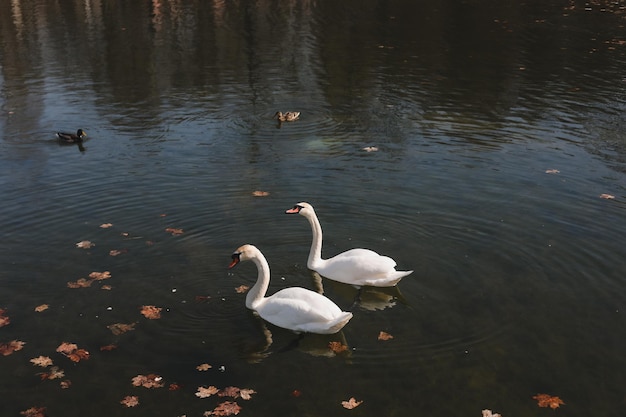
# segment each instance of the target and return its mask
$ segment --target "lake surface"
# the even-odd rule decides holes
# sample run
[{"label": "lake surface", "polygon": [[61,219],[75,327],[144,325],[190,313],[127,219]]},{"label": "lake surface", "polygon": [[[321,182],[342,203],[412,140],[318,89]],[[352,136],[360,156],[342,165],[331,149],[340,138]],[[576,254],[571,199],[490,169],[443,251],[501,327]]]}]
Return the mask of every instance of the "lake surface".
[{"label": "lake surface", "polygon": [[[626,2],[541,1],[513,2],[485,1],[138,1],[0,0],[0,227],[0,311],[11,322],[0,328],[0,345],[23,340],[23,348],[0,358],[0,415],[15,416],[32,407],[45,407],[47,416],[200,416],[226,401],[236,401],[243,416],[480,416],[483,409],[512,416],[621,416],[626,405],[626,260]],[[291,285],[321,290],[343,309],[350,309],[357,292],[350,286],[317,277],[305,266],[312,235],[307,220],[283,212],[302,200],[314,205],[324,230],[324,257],[355,247],[366,247],[395,258],[399,269],[416,271],[391,289],[365,288],[347,326],[338,335],[302,337],[264,323],[245,308],[241,285],[253,286],[257,272],[250,262],[227,271],[231,253],[244,243],[253,243],[265,254],[273,271],[269,294]],[[256,390],[250,399],[195,396],[199,386],[236,387]],[[82,146],[58,144],[54,132],[82,128],[89,134]],[[89,352],[89,358],[74,362],[55,350],[65,341]],[[65,376],[53,380],[29,360],[48,356]],[[534,396],[541,393],[559,397],[565,404],[555,411],[538,407]],[[67,284],[107,270],[112,276],[85,288],[69,288]],[[165,387],[152,389],[133,386],[133,377],[153,374]],[[277,111],[301,111],[300,121],[279,125],[271,116]],[[162,308],[160,319],[149,320],[139,312],[147,304]],[[108,325],[134,323],[134,330],[115,335]],[[349,412],[340,404],[352,397],[364,403]],[[140,404],[130,409],[119,403],[127,396],[137,396]],[[348,350],[335,355],[328,345],[340,341]],[[85,249],[76,246],[85,240],[96,245]],[[394,337],[378,341],[381,331]]]}]

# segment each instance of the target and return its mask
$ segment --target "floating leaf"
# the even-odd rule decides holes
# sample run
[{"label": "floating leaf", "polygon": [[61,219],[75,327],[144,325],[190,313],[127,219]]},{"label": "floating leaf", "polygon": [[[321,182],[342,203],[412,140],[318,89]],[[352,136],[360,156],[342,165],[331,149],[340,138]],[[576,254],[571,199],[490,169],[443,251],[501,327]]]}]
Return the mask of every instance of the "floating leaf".
[{"label": "floating leaf", "polygon": [[379,335],[378,336],[378,340],[386,341],[387,340],[393,339],[393,336],[390,334],[383,331],[380,331]]},{"label": "floating leaf", "polygon": [[240,389],[238,387],[230,386],[223,389],[218,392],[218,396],[222,397],[227,396],[235,398],[238,398],[239,396]]},{"label": "floating leaf", "polygon": [[89,274],[89,278],[93,280],[105,280],[111,278],[111,273],[108,271],[98,272],[94,271]]},{"label": "floating leaf", "polygon": [[348,347],[348,346],[343,344],[343,343],[336,341],[331,341],[328,346],[336,354],[347,351]]},{"label": "floating leaf", "polygon": [[40,373],[36,374],[39,375],[42,380],[51,379],[59,379],[64,377],[65,376],[64,371],[56,366],[52,366],[54,367],[51,367],[49,372],[45,373]]},{"label": "floating leaf", "polygon": [[117,323],[113,324],[107,326],[108,329],[111,330],[114,335],[119,335],[129,331],[135,330],[134,328],[137,323],[135,322],[136,323],[125,324],[121,323]]},{"label": "floating leaf", "polygon": [[604,193],[600,195],[600,198],[605,199],[615,199],[615,196],[610,194],[609,194]]},{"label": "floating leaf", "polygon": [[485,417],[503,417],[498,413],[492,413],[492,411],[487,409],[483,410],[482,411],[482,416]]},{"label": "floating leaf", "polygon": [[560,171],[556,169],[549,169],[545,171],[545,173],[550,174],[556,174],[560,173]]},{"label": "floating leaf", "polygon": [[534,396],[533,395],[533,399],[537,400],[539,407],[549,407],[553,409],[557,408],[561,405],[565,404],[559,397],[555,396],[551,396],[547,394],[538,394]]},{"label": "floating leaf", "polygon": [[89,359],[90,353],[84,349],[79,349],[77,345],[72,343],[64,342],[55,350],[64,355],[74,362],[78,362],[84,359],[85,360]]},{"label": "floating leaf", "polygon": [[0,309],[0,327],[2,327],[8,325],[10,322],[10,320],[8,316],[6,316],[6,310],[2,309]]},{"label": "floating leaf", "polygon": [[202,398],[207,398],[213,395],[218,393],[219,391],[216,387],[212,386],[207,387],[207,388],[200,386],[195,394],[197,397]]},{"label": "floating leaf", "polygon": [[37,366],[43,367],[47,367],[52,365],[53,363],[52,359],[50,357],[46,356],[39,356],[39,357],[31,359],[30,362]]},{"label": "floating leaf", "polygon": [[103,290],[111,290],[113,287],[109,285],[102,285],[101,288]]},{"label": "floating leaf", "polygon": [[110,228],[114,225],[110,223],[104,223],[99,226],[99,227],[104,229],[109,228]]},{"label": "floating leaf", "polygon": [[1,344],[0,345],[0,354],[6,356],[10,355],[16,351],[18,351],[22,349],[25,344],[25,342],[16,340],[13,340],[7,343]]},{"label": "floating leaf", "polygon": [[127,396],[119,402],[126,407],[134,407],[138,405],[139,404],[139,400],[138,396]]},{"label": "floating leaf", "polygon": [[65,342],[62,343],[62,344],[57,347],[56,351],[63,354],[67,355],[71,353],[79,347],[76,344]]},{"label": "floating leaf", "polygon": [[203,363],[203,364],[197,366],[196,369],[200,371],[206,371],[212,367],[211,365],[207,363]]},{"label": "floating leaf", "polygon": [[166,228],[165,230],[166,232],[171,234],[174,236],[180,235],[184,233],[183,229],[179,228]]},{"label": "floating leaf", "polygon": [[145,305],[141,307],[141,314],[145,317],[149,319],[157,319],[161,318],[161,312],[162,308],[151,305]]},{"label": "floating leaf", "polygon": [[119,250],[110,250],[109,253],[110,256],[118,256],[122,254],[128,253],[128,250],[126,249],[121,249]]},{"label": "floating leaf", "polygon": [[347,401],[342,401],[342,406],[347,409],[353,409],[360,405],[363,401],[358,401],[353,397],[352,397]]},{"label": "floating leaf", "polygon": [[250,287],[246,285],[240,285],[240,286],[235,288],[235,291],[240,294],[243,293],[244,293],[249,290]]},{"label": "floating leaf", "polygon": [[111,351],[117,348],[117,346],[112,344],[107,345],[103,346],[100,347],[100,351]]},{"label": "floating leaf", "polygon": [[367,152],[375,152],[379,150],[378,147],[373,146],[363,147],[362,149]]},{"label": "floating leaf", "polygon": [[160,388],[164,386],[163,378],[161,376],[154,374],[150,374],[146,375],[138,375],[132,378],[132,384],[135,386],[141,386],[147,388]]},{"label": "floating leaf", "polygon": [[258,197],[265,197],[270,195],[270,193],[266,191],[262,191],[258,190],[252,193],[253,196]]},{"label": "floating leaf", "polygon": [[176,391],[181,389],[182,387],[181,385],[176,383],[173,383],[169,385],[168,388],[169,391]]},{"label": "floating leaf", "polygon": [[32,407],[28,409],[20,412],[20,415],[27,417],[45,417],[45,413],[46,407]]},{"label": "floating leaf", "polygon": [[67,282],[67,287],[70,288],[83,288],[90,287],[93,282],[93,280],[88,280],[84,278],[81,278],[76,281],[71,282]]},{"label": "floating leaf", "polygon": [[49,305],[47,304],[43,304],[38,306],[33,309],[37,312],[42,312],[48,309],[49,307]]},{"label": "floating leaf", "polygon": [[88,249],[96,245],[90,241],[86,240],[85,240],[77,243],[76,242],[76,246],[77,248]]},{"label": "floating leaf", "polygon": [[220,404],[212,411],[208,411],[203,414],[204,416],[208,416],[212,415],[217,416],[223,416],[236,415],[240,413],[241,407],[235,402],[231,402],[227,401]]},{"label": "floating leaf", "polygon": [[70,388],[71,384],[72,384],[70,380],[65,380],[60,382],[60,385],[62,389],[66,389]]},{"label": "floating leaf", "polygon": [[256,393],[257,392],[251,389],[240,389],[239,395],[243,400],[247,400],[251,399],[251,395]]}]

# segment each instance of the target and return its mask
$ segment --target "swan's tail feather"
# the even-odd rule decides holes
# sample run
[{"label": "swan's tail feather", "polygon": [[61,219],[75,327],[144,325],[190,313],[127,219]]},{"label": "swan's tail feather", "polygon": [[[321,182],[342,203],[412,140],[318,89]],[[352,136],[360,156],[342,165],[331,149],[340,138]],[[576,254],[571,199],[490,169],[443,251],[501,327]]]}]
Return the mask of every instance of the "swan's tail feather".
[{"label": "swan's tail feather", "polygon": [[410,270],[408,271],[394,271],[386,275],[385,277],[366,281],[365,285],[380,287],[389,287],[397,285],[402,278],[411,274],[415,271]]},{"label": "swan's tail feather", "polygon": [[334,322],[331,322],[329,326],[328,333],[329,334],[333,334],[339,332],[348,322],[353,316],[353,314],[349,312],[342,312],[342,314],[337,317]]}]

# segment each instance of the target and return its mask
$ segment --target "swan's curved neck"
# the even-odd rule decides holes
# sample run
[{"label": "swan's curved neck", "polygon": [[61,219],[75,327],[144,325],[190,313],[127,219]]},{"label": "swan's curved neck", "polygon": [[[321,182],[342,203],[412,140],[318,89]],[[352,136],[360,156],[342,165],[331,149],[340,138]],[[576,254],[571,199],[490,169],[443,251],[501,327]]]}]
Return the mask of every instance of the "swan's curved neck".
[{"label": "swan's curved neck", "polygon": [[263,300],[269,286],[270,278],[270,270],[268,262],[262,254],[258,254],[251,259],[257,267],[258,272],[257,281],[253,287],[248,292],[246,296],[246,307],[250,309],[255,309],[259,302]]},{"label": "swan's curved neck", "polygon": [[315,213],[305,215],[311,226],[313,235],[312,242],[308,259],[307,264],[307,268],[315,270],[318,265],[322,262],[321,254],[322,242],[322,230],[321,225]]}]

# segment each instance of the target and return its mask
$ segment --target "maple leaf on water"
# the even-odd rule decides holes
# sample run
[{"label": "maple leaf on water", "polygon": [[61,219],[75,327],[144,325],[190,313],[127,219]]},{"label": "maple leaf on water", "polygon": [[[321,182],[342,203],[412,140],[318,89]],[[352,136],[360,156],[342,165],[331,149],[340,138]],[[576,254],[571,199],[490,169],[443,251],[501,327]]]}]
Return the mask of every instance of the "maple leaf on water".
[{"label": "maple leaf on water", "polygon": [[393,339],[393,336],[390,334],[383,331],[380,331],[379,335],[378,336],[378,340],[382,340],[384,341],[388,340]]},{"label": "maple leaf on water", "polygon": [[46,407],[32,407],[28,409],[20,412],[20,415],[27,417],[45,417],[45,413]]},{"label": "maple leaf on water", "polygon": [[84,278],[81,278],[76,281],[73,281],[67,282],[67,287],[70,288],[85,288],[90,287],[93,282],[93,280],[88,280]]},{"label": "maple leaf on water", "polygon": [[76,344],[65,342],[62,343],[62,344],[57,347],[56,351],[63,354],[67,355],[79,348]]},{"label": "maple leaf on water", "polygon": [[249,287],[250,286],[244,285],[240,285],[240,286],[235,288],[235,291],[240,294],[245,292],[248,291]]},{"label": "maple leaf on water", "polygon": [[230,386],[223,389],[218,392],[218,396],[222,397],[226,396],[235,398],[239,397],[239,394],[240,390],[238,387]]},{"label": "maple leaf on water", "polygon": [[75,244],[77,248],[88,249],[94,246],[95,246],[95,244],[87,240],[82,241]]},{"label": "maple leaf on water", "polygon": [[72,383],[71,382],[70,380],[65,380],[60,382],[60,386],[62,389],[66,389],[70,388]]},{"label": "maple leaf on water", "polygon": [[168,390],[171,391],[176,391],[181,389],[183,387],[179,384],[175,383],[171,383],[168,387]]},{"label": "maple leaf on water", "polygon": [[204,387],[200,386],[195,394],[197,397],[202,398],[207,398],[213,395],[218,393],[220,391],[214,386]]},{"label": "maple leaf on water", "polygon": [[251,395],[256,393],[257,392],[251,389],[240,389],[239,395],[243,400],[247,400],[251,399]]},{"label": "maple leaf on water", "polygon": [[78,362],[84,359],[89,359],[90,353],[84,349],[79,349],[77,345],[72,343],[64,342],[55,350],[64,355],[74,362]]},{"label": "maple leaf on water", "polygon": [[10,320],[8,316],[6,316],[6,310],[2,309],[0,309],[0,327],[2,327],[8,325],[10,322]]},{"label": "maple leaf on water", "polygon": [[257,190],[252,193],[253,196],[258,197],[265,197],[270,195],[270,193],[266,191]]},{"label": "maple leaf on water", "polygon": [[222,416],[237,415],[241,411],[241,407],[235,402],[225,401],[227,402],[220,403],[214,410],[206,412],[202,415],[207,416],[215,415],[213,416]]},{"label": "maple leaf on water", "polygon": [[352,397],[347,401],[342,401],[342,406],[347,409],[353,409],[360,405],[363,401],[358,401],[353,397]]},{"label": "maple leaf on water", "polygon": [[119,323],[115,323],[107,326],[108,329],[111,330],[114,335],[119,335],[129,331],[135,330],[134,328],[137,323],[136,322],[134,323],[127,324]]},{"label": "maple leaf on water", "polygon": [[104,223],[99,226],[101,228],[107,229],[105,228],[110,228],[114,225],[110,223]]},{"label": "maple leaf on water", "polygon": [[151,305],[145,305],[141,307],[141,314],[145,317],[149,319],[157,319],[161,318],[161,314],[162,308]]},{"label": "maple leaf on water", "polygon": [[51,367],[49,372],[43,373],[38,373],[42,380],[51,379],[59,379],[64,377],[65,375],[63,370],[55,366]]},{"label": "maple leaf on water", "polygon": [[37,312],[42,312],[48,309],[49,307],[49,305],[47,304],[43,304],[38,306],[33,309]]},{"label": "maple leaf on water", "polygon": [[89,278],[93,280],[103,280],[111,278],[111,273],[108,271],[98,272],[94,271],[89,274]]},{"label": "maple leaf on water", "polygon": [[22,349],[25,344],[25,342],[16,340],[13,340],[7,343],[1,344],[0,345],[0,353],[5,356],[11,355],[13,353]]},{"label": "maple leaf on water", "polygon": [[348,346],[343,344],[343,343],[336,341],[330,341],[328,345],[331,350],[336,354],[347,351],[348,347]]},{"label": "maple leaf on water", "polygon": [[199,371],[207,371],[207,370],[212,368],[212,366],[211,365],[207,363],[203,363],[203,364],[197,366],[196,369]]},{"label": "maple leaf on water", "polygon": [[139,404],[139,400],[138,396],[126,396],[119,402],[123,405],[127,407],[134,407],[138,405]]},{"label": "maple leaf on water", "polygon": [[135,386],[141,386],[147,388],[160,388],[164,386],[163,378],[161,376],[154,374],[150,374],[146,375],[138,375],[132,378],[132,384]]},{"label": "maple leaf on water", "polygon": [[533,395],[533,399],[537,400],[539,407],[549,407],[553,409],[557,408],[561,405],[565,404],[559,397],[555,396],[551,396],[547,394],[538,394],[534,396]]},{"label": "maple leaf on water", "polygon": [[166,228],[165,230],[166,232],[171,234],[174,236],[180,235],[184,233],[183,229],[179,228]]},{"label": "maple leaf on water", "polygon": [[482,410],[482,416],[485,417],[503,417],[498,413],[494,413],[490,410],[488,409],[484,409],[486,410]]},{"label": "maple leaf on water", "polygon": [[53,363],[52,359],[50,357],[46,356],[39,356],[39,357],[31,359],[30,362],[37,366],[43,367],[47,367],[52,365]]}]

